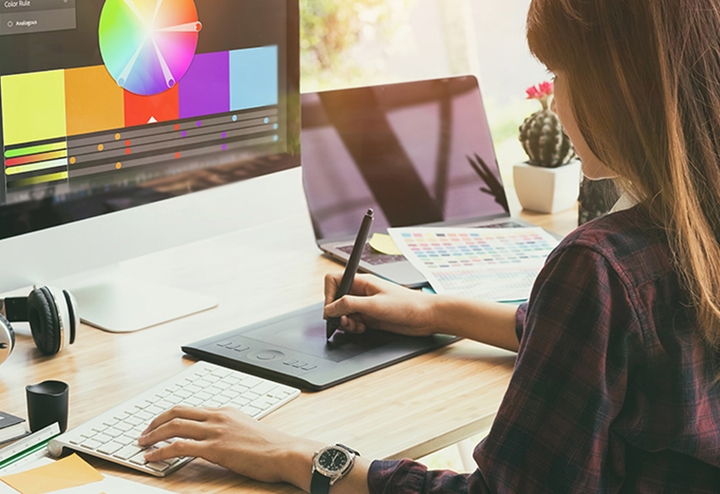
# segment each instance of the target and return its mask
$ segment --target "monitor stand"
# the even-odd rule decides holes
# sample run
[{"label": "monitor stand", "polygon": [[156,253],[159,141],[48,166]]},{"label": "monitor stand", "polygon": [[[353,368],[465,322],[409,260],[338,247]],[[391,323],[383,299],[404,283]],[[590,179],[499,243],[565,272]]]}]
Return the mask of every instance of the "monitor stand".
[{"label": "monitor stand", "polygon": [[85,323],[106,331],[119,333],[132,332],[160,324],[216,307],[218,303],[213,297],[152,282],[124,273],[119,267],[108,268],[64,279],[55,283],[60,287],[64,288],[71,292],[77,301],[81,320]]}]

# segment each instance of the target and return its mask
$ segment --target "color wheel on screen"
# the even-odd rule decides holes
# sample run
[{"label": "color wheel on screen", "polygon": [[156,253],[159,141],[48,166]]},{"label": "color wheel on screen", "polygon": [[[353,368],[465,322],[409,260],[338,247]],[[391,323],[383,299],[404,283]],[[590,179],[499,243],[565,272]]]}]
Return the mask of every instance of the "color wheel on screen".
[{"label": "color wheel on screen", "polygon": [[106,0],[101,13],[99,25],[99,42],[102,59],[111,76],[123,89],[136,94],[146,96],[158,94],[174,87],[187,71],[194,57],[202,24],[198,20],[197,10],[193,0]]}]

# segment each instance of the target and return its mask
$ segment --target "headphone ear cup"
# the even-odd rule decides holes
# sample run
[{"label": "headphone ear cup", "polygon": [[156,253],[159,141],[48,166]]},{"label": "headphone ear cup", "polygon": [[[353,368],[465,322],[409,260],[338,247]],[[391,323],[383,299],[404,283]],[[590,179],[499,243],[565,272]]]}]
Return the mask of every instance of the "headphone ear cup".
[{"label": "headphone ear cup", "polygon": [[27,303],[28,307],[28,319],[33,338],[38,349],[45,355],[53,355],[59,352],[61,345],[61,335],[60,324],[56,305],[51,292],[47,287],[41,287],[33,290],[28,297]]},{"label": "headphone ear cup", "polygon": [[76,333],[80,323],[79,317],[79,313],[76,300],[74,296],[68,291],[62,290],[63,295],[66,303],[69,315],[69,320],[68,324],[70,333],[69,344],[75,343]]},{"label": "headphone ear cup", "polygon": [[13,328],[7,319],[0,314],[0,364],[8,358],[15,346],[15,336]]}]

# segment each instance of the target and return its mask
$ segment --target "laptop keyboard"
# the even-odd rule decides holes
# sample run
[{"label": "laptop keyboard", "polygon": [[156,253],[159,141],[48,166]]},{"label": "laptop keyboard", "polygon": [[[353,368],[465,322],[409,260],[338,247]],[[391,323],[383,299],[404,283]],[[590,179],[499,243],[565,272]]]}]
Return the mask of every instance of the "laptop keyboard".
[{"label": "laptop keyboard", "polygon": [[58,457],[64,447],[108,460],[156,476],[164,476],[194,459],[189,457],[169,459],[163,462],[146,462],[144,458],[147,449],[139,446],[136,441],[140,434],[158,414],[176,405],[196,407],[234,407],[258,419],[283,405],[299,395],[300,391],[294,388],[206,362],[197,362],[183,371],[75,428],[53,439],[49,446],[50,453]]},{"label": "laptop keyboard", "polygon": [[529,225],[520,223],[510,220],[501,222],[474,226],[476,228],[527,228]]},{"label": "laptop keyboard", "polygon": [[[363,252],[361,256],[361,260],[371,265],[375,266],[399,261],[405,259],[403,255],[390,255],[379,252],[375,250],[367,243],[364,247]],[[349,255],[351,254],[353,248],[352,244],[337,247],[337,249]]]},{"label": "laptop keyboard", "polygon": [[[375,266],[400,261],[406,258],[401,255],[392,255],[381,253],[375,250],[368,244],[366,244],[361,255],[361,260],[371,265]],[[472,226],[476,228],[513,228],[526,227],[529,225],[516,222],[512,220],[508,220],[502,222]],[[351,254],[353,247],[352,243],[347,245],[336,247],[339,250],[349,255]]]}]

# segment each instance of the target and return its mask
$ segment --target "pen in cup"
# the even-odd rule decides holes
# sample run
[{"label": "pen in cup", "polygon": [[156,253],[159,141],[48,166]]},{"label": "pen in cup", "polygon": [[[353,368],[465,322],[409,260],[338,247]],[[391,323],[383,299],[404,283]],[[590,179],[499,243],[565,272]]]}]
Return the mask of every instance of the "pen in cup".
[{"label": "pen in cup", "polygon": [[[338,300],[343,296],[348,294],[354,280],[367,239],[374,217],[374,210],[368,209],[363,219],[340,283],[335,295],[334,300]],[[340,323],[340,318],[327,318],[326,329],[326,338],[329,339],[338,328]]]}]

